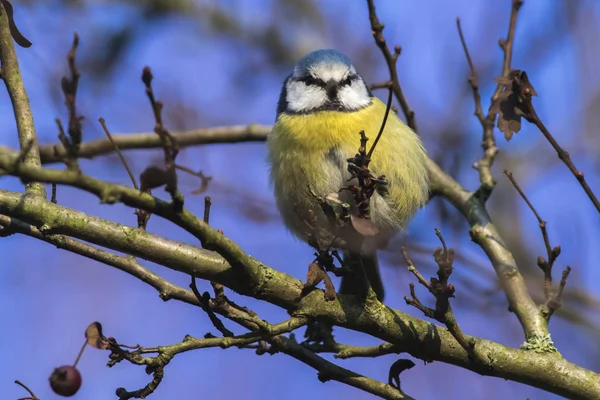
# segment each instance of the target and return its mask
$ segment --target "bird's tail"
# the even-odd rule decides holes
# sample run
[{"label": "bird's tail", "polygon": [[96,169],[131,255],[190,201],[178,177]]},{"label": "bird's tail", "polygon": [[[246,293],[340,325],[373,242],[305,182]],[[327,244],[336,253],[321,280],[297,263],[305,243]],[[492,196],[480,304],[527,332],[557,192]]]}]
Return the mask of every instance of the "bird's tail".
[{"label": "bird's tail", "polygon": [[384,292],[383,283],[380,274],[377,256],[375,252],[366,254],[350,251],[344,251],[343,256],[344,264],[354,270],[342,277],[339,292],[343,294],[359,294],[363,293],[366,286],[363,279],[363,275],[360,270],[361,264],[367,279],[379,300],[383,302]]}]

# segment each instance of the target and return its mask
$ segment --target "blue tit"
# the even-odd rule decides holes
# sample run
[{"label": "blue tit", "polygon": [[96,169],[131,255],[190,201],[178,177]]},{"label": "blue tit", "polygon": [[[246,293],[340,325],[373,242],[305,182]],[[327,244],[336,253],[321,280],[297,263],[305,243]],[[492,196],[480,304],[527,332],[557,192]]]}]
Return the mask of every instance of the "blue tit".
[{"label": "blue tit", "polygon": [[379,299],[383,299],[384,292],[375,251],[385,246],[392,235],[402,230],[429,198],[429,180],[426,168],[427,155],[419,137],[391,111],[379,142],[373,153],[369,169],[374,176],[385,175],[388,184],[375,191],[370,200],[370,218],[376,229],[376,234],[363,240],[358,249],[355,241],[345,238],[338,225],[322,208],[322,199],[334,197],[352,213],[357,209],[353,197],[348,191],[339,190],[352,184],[352,176],[348,171],[348,159],[356,154],[360,145],[359,131],[364,131],[372,143],[381,127],[387,106],[372,94],[365,82],[347,57],[336,50],[317,50],[302,58],[284,82],[278,104],[276,121],[268,137],[268,159],[270,166],[270,177],[279,211],[286,226],[295,236],[308,243],[317,243],[322,249],[337,248],[344,251],[344,262],[350,267],[362,266],[365,274],[348,274],[342,278],[339,293],[358,294],[365,275]]}]

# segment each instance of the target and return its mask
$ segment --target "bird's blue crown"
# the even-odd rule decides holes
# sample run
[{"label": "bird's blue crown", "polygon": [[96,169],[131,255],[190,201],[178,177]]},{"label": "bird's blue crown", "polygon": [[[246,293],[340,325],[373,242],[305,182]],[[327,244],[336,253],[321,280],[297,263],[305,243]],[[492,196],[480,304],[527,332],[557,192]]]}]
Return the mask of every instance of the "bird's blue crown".
[{"label": "bird's blue crown", "polygon": [[320,49],[312,52],[308,54],[301,59],[296,66],[296,71],[306,73],[310,68],[315,66],[319,64],[342,64],[351,67],[352,63],[348,57],[336,50],[332,49]]}]

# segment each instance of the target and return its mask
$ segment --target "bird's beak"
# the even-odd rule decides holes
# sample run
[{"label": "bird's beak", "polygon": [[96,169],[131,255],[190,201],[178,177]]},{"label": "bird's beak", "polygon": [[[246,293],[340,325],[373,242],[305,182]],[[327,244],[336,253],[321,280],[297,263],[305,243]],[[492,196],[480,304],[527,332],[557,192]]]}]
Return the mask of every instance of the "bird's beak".
[{"label": "bird's beak", "polygon": [[330,79],[326,84],[325,88],[326,90],[327,95],[330,100],[334,100],[337,96],[338,88],[338,82],[332,79]]}]

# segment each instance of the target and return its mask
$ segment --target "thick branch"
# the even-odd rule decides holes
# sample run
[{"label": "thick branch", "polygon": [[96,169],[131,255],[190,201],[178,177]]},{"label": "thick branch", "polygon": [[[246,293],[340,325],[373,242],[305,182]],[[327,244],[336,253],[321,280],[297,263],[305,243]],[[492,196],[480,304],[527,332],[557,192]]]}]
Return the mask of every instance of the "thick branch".
[{"label": "thick branch", "polygon": [[[10,30],[6,11],[0,3],[0,49],[1,75],[6,87],[12,103],[18,133],[20,148],[24,151],[23,158],[23,162],[28,165],[40,167],[41,165],[36,133],[28,96],[23,83],[15,50],[12,36]],[[35,182],[31,182],[26,185],[27,192],[36,193],[45,197],[46,190],[43,184]]]},{"label": "thick branch", "polygon": [[186,303],[198,306],[198,301],[192,292],[175,285],[144,267],[132,256],[120,256],[94,247],[90,245],[60,234],[42,233],[40,230],[33,226],[13,218],[4,215],[0,215],[0,224],[5,230],[0,231],[3,236],[15,233],[23,234],[44,241],[57,247],[116,268],[131,275],[145,283],[155,288],[159,293],[160,298],[165,301],[172,299],[176,299]]},{"label": "thick branch", "polygon": [[366,307],[354,296],[338,295],[336,300],[325,302],[322,290],[314,290],[299,301],[303,285],[299,280],[260,264],[262,272],[255,284],[242,279],[239,270],[229,265],[223,258],[212,252],[178,242],[171,241],[134,228],[130,228],[56,205],[41,198],[0,191],[0,213],[26,221],[55,233],[68,234],[90,242],[132,254],[199,278],[220,283],[236,291],[284,308],[294,315],[321,318],[329,323],[368,334],[395,345],[414,356],[426,360],[437,360],[466,368],[481,374],[499,377],[525,383],[570,398],[600,398],[600,375],[577,366],[554,354],[543,354],[511,348],[489,341],[466,335],[468,340],[474,340],[483,360],[487,360],[486,364],[474,363],[446,329],[387,307]]},{"label": "thick branch", "polygon": [[19,163],[17,158],[0,154],[0,168],[8,173],[19,176],[26,181],[38,180],[37,176],[42,177],[41,181],[64,184],[79,188],[96,195],[104,203],[121,202],[129,207],[141,209],[165,218],[184,229],[196,237],[205,248],[209,248],[223,255],[231,265],[240,270],[249,282],[255,282],[260,271],[257,262],[243,252],[238,245],[185,209],[180,210],[171,203],[165,202],[146,193],[130,188],[97,180],[74,170],[54,170],[33,168],[27,165]]},{"label": "thick branch", "polygon": [[[449,175],[442,170],[433,160],[429,159],[427,165],[433,194],[444,198],[463,214],[469,223],[472,232],[482,233],[473,237],[489,257],[503,287],[510,307],[514,311],[523,327],[526,337],[543,336],[548,334],[546,322],[528,292],[523,278],[519,272],[516,262],[493,223],[482,201],[472,192],[468,191]],[[204,130],[187,131],[173,134],[177,139],[180,146],[189,146],[200,143],[222,143],[221,139],[226,143],[242,142],[247,140],[254,141],[264,141],[270,129],[268,126],[257,127],[250,136],[248,130],[243,126],[220,127]],[[138,148],[160,148],[160,142],[154,133],[143,134],[113,135],[120,148],[132,149]],[[80,152],[87,152],[86,156],[92,157],[112,151],[112,146],[106,138],[102,140],[82,144]],[[42,147],[43,162],[55,162],[51,157],[54,147],[60,148],[59,144]],[[3,154],[15,156],[19,153],[12,150],[1,149]],[[129,137],[138,138],[130,142]],[[137,196],[137,192],[129,190]],[[85,147],[97,143],[93,146]]]}]

